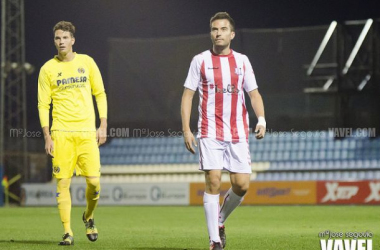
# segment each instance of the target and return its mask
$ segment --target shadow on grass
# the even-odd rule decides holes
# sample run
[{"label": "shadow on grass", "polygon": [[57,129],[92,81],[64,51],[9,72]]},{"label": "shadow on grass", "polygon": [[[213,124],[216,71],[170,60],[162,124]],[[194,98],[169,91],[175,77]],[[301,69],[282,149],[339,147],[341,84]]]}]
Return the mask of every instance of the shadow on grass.
[{"label": "shadow on grass", "polygon": [[40,244],[56,244],[56,242],[55,241],[51,241],[35,240],[0,240],[0,243],[17,244],[37,244],[35,245]]}]

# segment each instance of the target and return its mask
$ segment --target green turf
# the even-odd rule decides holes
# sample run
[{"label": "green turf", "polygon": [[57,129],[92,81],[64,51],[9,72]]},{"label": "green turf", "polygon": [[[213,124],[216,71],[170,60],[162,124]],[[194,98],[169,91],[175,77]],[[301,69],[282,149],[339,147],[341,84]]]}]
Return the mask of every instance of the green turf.
[{"label": "green turf", "polygon": [[[254,249],[261,250],[281,250],[285,249],[300,250],[309,250],[320,249],[318,233],[327,230],[338,232],[361,232],[369,230],[374,234],[373,241],[373,250],[380,249],[380,206],[241,206],[233,213],[226,224],[226,230],[228,242],[226,250]],[[81,219],[83,208],[75,207],[72,211],[72,226],[75,236],[75,249],[100,249],[104,250],[113,249],[122,249],[151,250],[155,249],[178,250],[208,250],[208,236],[202,207],[99,207],[96,212],[95,220],[99,230],[99,240],[94,243],[87,240]],[[61,249],[66,247],[56,246],[63,233],[57,209],[52,207],[30,208],[17,208],[0,208],[0,248],[5,250],[12,249]]]}]

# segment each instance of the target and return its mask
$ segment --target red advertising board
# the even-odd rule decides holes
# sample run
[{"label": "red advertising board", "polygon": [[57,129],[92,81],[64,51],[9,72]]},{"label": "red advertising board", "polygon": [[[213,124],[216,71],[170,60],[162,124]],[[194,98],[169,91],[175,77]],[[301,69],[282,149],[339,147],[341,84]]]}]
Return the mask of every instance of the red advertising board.
[{"label": "red advertising board", "polygon": [[320,204],[380,204],[380,181],[317,181],[317,203]]}]

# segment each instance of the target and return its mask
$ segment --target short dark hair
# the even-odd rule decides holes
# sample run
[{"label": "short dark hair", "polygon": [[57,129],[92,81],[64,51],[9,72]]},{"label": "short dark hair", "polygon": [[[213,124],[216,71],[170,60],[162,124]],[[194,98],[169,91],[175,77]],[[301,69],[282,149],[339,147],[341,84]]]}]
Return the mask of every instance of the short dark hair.
[{"label": "short dark hair", "polygon": [[212,22],[214,22],[216,20],[223,19],[227,19],[229,22],[231,26],[231,30],[234,31],[235,31],[235,23],[231,16],[226,12],[220,12],[216,13],[212,18],[211,16],[210,23],[210,29],[212,26]]},{"label": "short dark hair", "polygon": [[53,31],[55,34],[55,31],[60,30],[66,31],[70,32],[71,36],[74,37],[75,31],[75,27],[71,22],[65,21],[61,21],[59,22],[54,26]]}]

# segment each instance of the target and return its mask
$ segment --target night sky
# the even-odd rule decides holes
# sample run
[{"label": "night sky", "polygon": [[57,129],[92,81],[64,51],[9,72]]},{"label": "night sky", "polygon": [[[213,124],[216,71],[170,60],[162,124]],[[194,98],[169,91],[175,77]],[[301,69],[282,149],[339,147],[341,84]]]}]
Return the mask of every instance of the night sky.
[{"label": "night sky", "polygon": [[88,0],[73,0],[59,1],[37,0],[25,0],[26,54],[27,61],[36,67],[36,72],[27,78],[28,124],[29,129],[39,129],[37,105],[37,81],[39,69],[45,62],[54,56],[56,52],[53,42],[52,28],[60,20],[72,21],[77,30],[74,48],[76,52],[90,55],[95,59],[101,71],[107,89],[108,49],[107,38],[148,38],[182,36],[209,33],[209,18],[218,11],[227,11],[235,20],[237,29],[245,28],[258,29],[327,25],[333,20],[341,21],[374,18],[380,18],[380,9],[376,5],[376,1],[344,1],[274,0],[228,0]]}]

